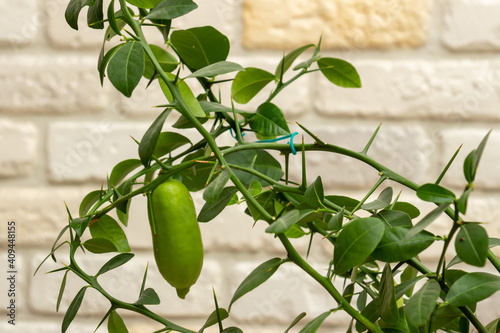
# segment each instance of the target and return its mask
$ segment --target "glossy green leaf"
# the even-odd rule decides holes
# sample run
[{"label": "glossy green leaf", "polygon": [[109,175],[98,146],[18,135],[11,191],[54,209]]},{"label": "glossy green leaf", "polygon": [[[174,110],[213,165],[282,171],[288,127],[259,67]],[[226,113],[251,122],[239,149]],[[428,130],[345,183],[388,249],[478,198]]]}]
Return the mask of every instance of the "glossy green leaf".
[{"label": "glossy green leaf", "polygon": [[[109,50],[105,55],[102,53],[102,56],[99,57],[98,66],[99,75],[100,79],[101,86],[103,86],[106,69],[109,62],[114,55],[119,49],[125,45],[126,44],[119,44]],[[104,48],[103,48],[101,52],[105,52],[104,51]]]},{"label": "glossy green leaf", "polygon": [[140,295],[138,299],[135,303],[135,304],[140,305],[156,305],[160,304],[160,300],[157,294],[154,289],[150,288],[146,288]]},{"label": "glossy green leaf", "polygon": [[284,332],[284,333],[288,333],[298,322],[306,316],[306,314],[307,313],[303,312],[299,314],[292,322]]},{"label": "glossy green leaf", "polygon": [[500,290],[500,277],[492,274],[480,272],[475,272],[466,274],[461,277],[454,283],[452,285],[446,297],[446,303],[456,306],[465,306],[473,304],[487,298]]},{"label": "glossy green leaf", "polygon": [[85,217],[81,218],[75,218],[71,220],[70,224],[71,228],[75,231],[78,236],[81,237],[89,224],[91,220],[91,218],[89,217]]},{"label": "glossy green leaf", "polygon": [[446,306],[442,306],[438,307],[432,315],[431,328],[431,332],[435,332],[442,328],[454,320],[460,317],[462,313],[459,308],[452,306],[448,305]]},{"label": "glossy green leaf", "polygon": [[322,180],[320,176],[318,176],[314,182],[310,185],[309,185],[304,194],[304,198],[306,203],[312,208],[321,208],[323,204],[324,198],[324,190]]},{"label": "glossy green leaf", "polygon": [[344,273],[355,266],[361,264],[373,251],[377,246],[383,236],[385,228],[383,223],[378,219],[369,217],[354,220],[344,226],[337,239],[334,250],[334,273],[339,274]]},{"label": "glossy green leaf", "polygon": [[439,185],[435,184],[424,184],[417,189],[416,193],[418,197],[422,200],[439,204],[446,203],[452,203],[455,199],[454,193],[447,189]]},{"label": "glossy green leaf", "polygon": [[221,321],[229,317],[228,311],[222,308],[220,308],[215,310],[210,314],[205,323],[202,327],[198,332],[199,333],[203,333],[205,329],[218,323],[220,317],[220,321]]},{"label": "glossy green leaf", "polygon": [[421,275],[409,279],[402,282],[399,285],[395,286],[396,299],[399,299],[410,292],[414,287],[415,284],[423,278],[425,277]]},{"label": "glossy green leaf", "polygon": [[141,8],[149,9],[154,7],[156,6],[164,0],[126,0],[128,3],[134,6]]},{"label": "glossy green leaf", "polygon": [[[226,161],[230,164],[237,165],[241,167],[250,168],[255,170],[275,180],[280,180],[284,173],[280,164],[274,157],[264,150],[244,150],[224,155],[226,156]],[[237,178],[245,185],[250,185],[254,179],[258,181],[264,186],[269,186],[269,183],[256,176],[241,170],[232,169]]]},{"label": "glossy green leaf", "polygon": [[264,139],[273,138],[277,136],[290,134],[289,128],[283,113],[280,108],[272,103],[267,102],[262,104],[258,107],[255,115],[250,123],[250,128],[255,131],[259,139]]},{"label": "glossy green leaf", "polygon": [[423,326],[429,319],[435,307],[441,290],[440,286],[438,282],[434,280],[428,280],[426,284],[409,299],[404,308],[405,314],[407,319],[414,325],[418,327]]},{"label": "glossy green leaf", "polygon": [[418,234],[408,239],[405,238],[409,230],[409,227],[400,226],[396,227],[386,228],[383,236],[377,247],[371,255],[374,259],[386,262],[399,262],[408,260],[416,256],[431,245],[434,241],[435,236],[427,231],[422,231]]},{"label": "glossy green leaf", "polygon": [[125,234],[122,229],[114,219],[108,215],[104,215],[92,224],[90,226],[90,232],[93,238],[101,238],[109,240],[113,244],[114,244],[118,252],[129,252],[130,248]]},{"label": "glossy green leaf", "polygon": [[81,288],[75,297],[70,304],[63,319],[62,324],[62,333],[65,333],[78,312],[79,309],[83,300],[85,293],[87,289],[87,286]]},{"label": "glossy green leaf", "polygon": [[352,88],[357,88],[361,87],[361,81],[359,75],[354,67],[349,63],[343,60],[334,58],[320,58],[317,62],[320,69],[323,74],[328,80],[336,85],[341,87]]},{"label": "glossy green leaf", "polygon": [[429,213],[423,218],[406,234],[405,239],[408,239],[416,235],[422,231],[431,224],[448,208],[449,204],[450,203],[443,203],[437,207]]},{"label": "glossy green leaf", "polygon": [[263,263],[253,270],[243,281],[239,286],[233,295],[232,299],[231,299],[228,311],[230,311],[232,304],[241,297],[259,286],[269,279],[277,270],[283,262],[280,258],[273,258]]},{"label": "glossy green leaf", "polygon": [[310,209],[302,210],[294,209],[285,213],[270,225],[264,230],[268,233],[282,233],[288,231],[292,226],[292,225],[296,223],[306,216],[314,212],[314,210]]},{"label": "glossy green leaf", "polygon": [[221,61],[216,63],[215,63],[202,68],[187,76],[187,78],[204,77],[213,77],[233,72],[243,71],[244,69],[242,66],[236,63],[227,61]]},{"label": "glossy green leaf", "polygon": [[154,153],[157,158],[162,157],[178,148],[187,145],[193,146],[192,145],[191,141],[186,137],[180,134],[173,132],[162,132],[159,136],[157,142]]},{"label": "glossy green leaf", "polygon": [[384,268],[380,282],[379,300],[379,307],[380,315],[383,320],[388,323],[394,324],[398,322],[399,318],[399,313],[396,298],[394,286],[394,280],[391,269],[390,265],[386,264]]},{"label": "glossy green leaf", "polygon": [[65,17],[66,21],[70,27],[76,30],[78,30],[78,21],[79,15],[82,10],[85,6],[94,6],[96,2],[96,0],[70,0],[65,12]]},{"label": "glossy green leaf", "polygon": [[[200,104],[205,113],[225,113],[232,114],[233,110],[232,107],[228,107],[224,105],[218,103],[207,101],[200,101]],[[254,112],[244,111],[246,110],[235,109],[234,111],[238,114],[242,115],[246,118],[250,118],[256,115],[255,114]]]},{"label": "glossy green leaf", "polygon": [[101,275],[107,272],[117,268],[125,264],[129,261],[134,257],[134,253],[122,253],[117,255],[109,260],[101,267],[96,275],[97,276]]},{"label": "glossy green leaf", "polygon": [[275,75],[271,73],[264,70],[257,68],[249,67],[242,71],[239,72],[234,79],[231,89],[231,94],[233,98],[237,103],[244,104],[248,103],[251,99],[257,95],[264,87],[272,81],[276,79]]},{"label": "glossy green leaf", "polygon": [[328,230],[334,231],[338,231],[342,228],[344,219],[344,215],[345,211],[343,207],[337,214],[331,216],[331,217],[328,221]]},{"label": "glossy green leaf", "polygon": [[150,163],[154,152],[156,148],[159,137],[165,121],[170,113],[172,109],[167,108],[160,114],[150,126],[143,136],[140,142],[138,149],[139,156],[141,161],[143,165],[147,167]]},{"label": "glossy green leaf", "polygon": [[344,207],[346,211],[347,210],[350,211],[354,209],[359,203],[359,201],[353,198],[352,198],[345,196],[334,195],[330,195],[325,197],[325,200],[327,200],[332,203],[337,205],[339,207]]},{"label": "glossy green leaf", "polygon": [[224,188],[216,202],[211,203],[206,202],[202,208],[198,216],[198,222],[208,222],[212,220],[217,216],[224,210],[231,200],[234,195],[238,192],[237,188],[233,186]]},{"label": "glossy green leaf", "polygon": [[197,27],[185,30],[176,30],[171,35],[171,43],[181,58],[188,67],[194,70],[198,70],[209,65],[226,60],[229,53],[230,46],[228,38],[216,29],[210,26],[205,26],[203,27]]},{"label": "glossy green leaf", "polygon": [[118,91],[127,97],[131,97],[133,91],[136,87],[142,77],[144,70],[144,52],[140,42],[132,41],[127,43],[118,49],[113,55],[108,64],[107,69],[108,78]]},{"label": "glossy green leaf", "polygon": [[256,180],[253,180],[248,188],[249,193],[253,196],[256,196],[262,192],[263,190],[262,186],[260,182]]},{"label": "glossy green leaf", "polygon": [[128,333],[128,330],[123,320],[116,311],[112,311],[109,316],[108,319],[108,323],[107,327],[108,329],[108,333]]},{"label": "glossy green leaf", "polygon": [[[106,32],[105,37],[106,40],[109,40],[112,36],[117,35],[121,35],[121,30],[123,27],[118,24],[118,21],[115,12],[115,0],[111,0],[108,7],[107,13],[107,17],[109,26]],[[121,10],[120,8],[120,12],[121,14]],[[104,45],[103,43],[103,47],[104,49]],[[102,84],[102,79],[101,82]]]},{"label": "glossy green leaf", "polygon": [[376,210],[385,208],[387,206],[391,203],[393,194],[393,190],[391,187],[387,187],[389,188],[385,188],[379,195],[378,198],[371,202],[363,204],[361,207],[362,209],[371,211],[372,210]]},{"label": "glossy green leaf", "polygon": [[231,172],[229,168],[226,168],[208,185],[203,194],[203,199],[207,202],[212,204],[216,202],[220,196],[224,189],[230,178]]},{"label": "glossy green leaf", "polygon": [[65,290],[67,278],[67,276],[69,272],[67,269],[63,277],[58,295],[57,301],[56,304],[56,312],[60,311],[59,310],[60,304]]},{"label": "glossy green leaf", "polygon": [[485,327],[488,333],[496,333],[500,332],[500,318],[497,318],[492,321]]},{"label": "glossy green leaf", "polygon": [[[403,271],[400,276],[401,282],[402,283],[403,283],[410,280],[414,278],[418,275],[418,270],[413,267],[409,265],[403,270]],[[413,287],[412,287],[407,291],[406,290],[405,295],[409,297],[411,297],[413,293]]]},{"label": "glossy green leaf", "polygon": [[104,193],[105,192],[100,190],[96,190],[87,194],[82,201],[79,208],[79,215],[81,216],[85,216],[90,210],[95,203],[99,201]]},{"label": "glossy green leaf", "polygon": [[168,0],[160,2],[157,6],[153,8],[150,12],[145,18],[152,20],[154,19],[159,20],[169,20],[177,18],[183,16],[196,9],[199,6],[190,0]]},{"label": "glossy green leaf", "polygon": [[232,326],[230,327],[229,327],[223,330],[222,333],[243,333],[243,332],[240,328]]},{"label": "glossy green leaf", "polygon": [[[179,62],[177,58],[165,49],[161,47],[152,44],[148,46],[150,46],[151,50],[163,71],[167,72],[171,72],[175,70],[178,66]],[[147,55],[145,58],[145,65],[143,75],[145,77],[148,79],[152,78],[156,71],[156,70],[150,58]]]},{"label": "glossy green leaf", "polygon": [[117,248],[112,242],[107,239],[101,238],[91,238],[83,243],[82,245],[89,251],[98,254],[103,253],[116,252]]},{"label": "glossy green leaf", "polygon": [[486,231],[481,225],[469,223],[462,226],[455,240],[455,248],[458,256],[465,262],[471,265],[481,267],[485,265],[489,247],[489,239]]},{"label": "glossy green leaf", "polygon": [[[411,204],[406,202],[401,202],[399,201],[395,203],[391,209],[391,210],[396,211],[400,211],[405,213],[409,215],[411,219],[413,219],[419,216],[420,212],[418,208]],[[390,207],[386,207],[387,210]]]},{"label": "glossy green leaf", "polygon": [[406,213],[401,211],[393,210],[382,210],[377,213],[374,217],[381,219],[385,223],[387,227],[397,227],[402,226],[413,227],[412,222],[410,216]]},{"label": "glossy green leaf", "polygon": [[331,314],[331,311],[326,311],[314,319],[302,328],[299,332],[300,333],[313,333],[317,332],[317,331],[323,323],[326,318]]},{"label": "glossy green leaf", "polygon": [[112,171],[109,177],[109,183],[113,185],[114,186],[118,185],[128,174],[142,165],[141,161],[138,159],[129,159],[122,161],[117,164],[113,167]]},{"label": "glossy green leaf", "polygon": [[314,47],[314,44],[310,44],[308,45],[302,46],[290,52],[284,56],[278,65],[276,69],[275,74],[276,78],[281,78],[284,74],[291,66],[296,59],[303,53],[309,49],[309,48]]},{"label": "glossy green leaf", "polygon": [[96,0],[95,4],[94,5],[89,7],[87,15],[87,23],[90,28],[95,29],[102,29],[104,28],[104,24],[103,20],[104,18],[103,7],[103,0]]},{"label": "glossy green leaf", "polygon": [[[182,183],[188,188],[190,192],[195,192],[205,188],[213,167],[213,165],[205,163],[199,163],[194,166],[188,169],[182,171],[181,175],[182,179]],[[185,157],[183,162],[199,158],[204,156],[204,150],[199,150]]]},{"label": "glossy green leaf", "polygon": [[[180,95],[192,115],[199,118],[203,118],[207,116],[206,115],[192,91],[185,81],[181,80],[177,82]],[[164,94],[169,102],[174,102],[173,97],[168,87],[164,81],[160,79],[160,86]],[[176,79],[174,75],[170,73],[166,73],[167,77],[168,77],[172,80]]]},{"label": "glossy green leaf", "polygon": [[466,214],[468,201],[469,197],[473,190],[472,186],[471,188],[466,189],[457,202],[457,208],[460,213],[465,214]]},{"label": "glossy green leaf", "polygon": [[[361,311],[361,315],[362,315],[372,322],[376,322],[380,317],[379,305],[380,301],[378,297],[366,305],[366,307]],[[363,325],[358,321],[357,320],[355,327],[357,331],[358,332],[362,332],[366,331],[366,329],[364,325]]]},{"label": "glossy green leaf", "polygon": [[477,149],[472,151],[466,159],[464,163],[464,172],[467,182],[472,183],[475,179],[476,173],[485,147],[490,134],[492,130],[490,130],[480,143]]}]

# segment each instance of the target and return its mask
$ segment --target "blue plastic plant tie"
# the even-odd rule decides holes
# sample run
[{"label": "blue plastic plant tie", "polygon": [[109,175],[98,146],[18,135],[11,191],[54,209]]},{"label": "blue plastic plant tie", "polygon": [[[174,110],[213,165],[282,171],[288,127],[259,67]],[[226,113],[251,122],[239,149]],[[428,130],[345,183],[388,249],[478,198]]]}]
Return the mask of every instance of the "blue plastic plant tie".
[{"label": "blue plastic plant tie", "polygon": [[[232,129],[231,127],[229,130],[230,131],[230,135],[235,139],[237,140],[237,138]],[[246,133],[242,133],[241,136],[244,137]]]},{"label": "blue plastic plant tie", "polygon": [[275,142],[289,138],[290,138],[290,141],[287,143],[289,144],[293,155],[296,155],[297,153],[295,147],[293,143],[293,139],[297,134],[298,136],[298,132],[294,132],[294,133],[289,134],[278,138],[265,140],[255,141],[259,143],[268,142]]}]

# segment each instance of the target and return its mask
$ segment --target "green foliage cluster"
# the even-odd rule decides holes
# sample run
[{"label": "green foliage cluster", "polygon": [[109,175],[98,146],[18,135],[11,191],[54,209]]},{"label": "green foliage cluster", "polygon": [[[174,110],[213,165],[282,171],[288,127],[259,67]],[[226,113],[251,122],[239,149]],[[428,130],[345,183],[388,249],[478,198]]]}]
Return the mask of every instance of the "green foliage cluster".
[{"label": "green foliage cluster", "polygon": [[[119,312],[132,311],[164,324],[164,331],[193,332],[153,313],[147,306],[161,303],[154,289],[146,288],[147,268],[135,303],[128,303],[111,296],[99,283],[100,276],[129,262],[133,256],[122,228],[127,227],[130,202],[138,195],[146,195],[169,178],[179,179],[191,192],[203,190],[204,205],[198,217],[198,222],[210,222],[229,205],[242,204],[247,206],[246,212],[256,222],[269,224],[265,232],[275,235],[289,254],[284,258],[272,258],[258,266],[237,288],[227,308],[219,307],[214,293],[215,309],[199,332],[212,325],[218,325],[220,332],[243,332],[239,327],[224,327],[223,320],[229,316],[234,303],[265,282],[283,265],[295,264],[327,291],[337,304],[303,326],[300,332],[316,332],[326,318],[344,310],[353,318],[346,332],[468,332],[471,325],[480,332],[499,332],[500,317],[485,326],[475,315],[477,303],[500,291],[500,275],[481,272],[470,272],[454,267],[460,262],[477,268],[488,265],[500,272],[500,261],[489,248],[500,245],[500,239],[490,238],[481,223],[463,220],[478,167],[489,133],[475,150],[468,155],[463,165],[465,190],[458,195],[439,184],[455,158],[456,153],[434,183],[418,185],[371,158],[368,153],[378,129],[360,153],[327,143],[300,124],[302,129],[316,141],[312,144],[296,143],[281,109],[271,101],[284,89],[303,76],[318,71],[338,87],[356,88],[362,85],[356,69],[347,61],[321,56],[321,44],[304,46],[285,54],[273,73],[227,61],[230,49],[229,39],[210,25],[183,30],[171,29],[173,20],[198,8],[192,0],[111,0],[106,11],[101,0],[71,0],[66,11],[67,23],[76,30],[81,9],[88,6],[88,26],[106,31],[98,65],[101,82],[106,78],[124,95],[130,97],[141,79],[160,86],[167,101],[138,144],[138,158],[117,162],[103,188],[91,192],[83,199],[76,218],[68,210],[69,222],[59,235],[49,256],[56,262],[55,254],[63,246],[69,246],[69,264],[56,270],[64,273],[57,304],[58,309],[70,271],[88,284],[77,293],[66,313],[61,327],[64,333],[77,314],[87,289],[92,287],[110,301],[110,308],[99,325],[107,322],[108,332],[128,332]],[[344,155],[369,165],[378,173],[379,179],[361,200],[337,194],[325,193],[320,175],[311,183],[306,178],[307,153],[312,151]],[[331,244],[333,255],[320,272],[314,269],[292,244],[296,238],[320,236]],[[434,203],[437,207],[423,217],[413,204],[400,201],[387,181],[396,182],[414,191],[422,201]],[[85,272],[78,264],[75,254],[81,250],[96,254],[119,252],[94,275]],[[427,268],[419,259],[419,255],[435,242],[441,243],[441,258],[434,269]],[[238,110],[231,101],[246,104],[270,84],[274,85],[269,96],[254,112]],[[290,181],[288,175],[289,156],[298,152],[302,158],[302,178],[300,184]],[[448,235],[435,235],[426,230],[437,218],[446,215],[450,218],[451,226]],[[165,42],[161,45],[150,45],[142,32],[145,26],[155,26]],[[231,81],[231,99],[225,106],[214,91],[220,83]],[[215,139],[229,130],[235,138],[234,147],[217,146]],[[180,116],[173,126],[178,132],[163,132],[164,123],[171,112],[179,112]],[[203,138],[193,143],[181,133],[187,128],[195,128]],[[449,263],[445,263],[445,253],[452,243],[457,254]],[[251,131],[260,141],[246,142],[242,136]],[[343,291],[331,283],[335,279],[345,279]],[[284,331],[288,331],[306,316],[302,313]],[[269,151],[280,151],[285,161],[278,161]],[[119,45],[108,49],[107,44],[112,39],[120,39]],[[196,84],[204,92],[196,96],[190,88]],[[118,214],[119,222],[107,214],[113,210]],[[181,69],[189,70],[189,75],[181,78]],[[382,190],[376,200],[371,197],[378,190]],[[287,137],[290,143],[279,143]]]}]

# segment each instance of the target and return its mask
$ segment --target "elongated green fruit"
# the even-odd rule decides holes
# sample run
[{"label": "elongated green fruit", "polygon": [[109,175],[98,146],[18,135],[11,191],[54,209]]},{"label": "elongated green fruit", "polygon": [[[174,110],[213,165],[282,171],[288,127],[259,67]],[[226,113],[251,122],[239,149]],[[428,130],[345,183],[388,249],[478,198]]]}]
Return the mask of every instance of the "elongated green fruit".
[{"label": "elongated green fruit", "polygon": [[159,270],[165,280],[177,290],[177,294],[180,298],[184,299],[190,288],[197,280],[201,272],[203,261],[203,246],[195,209],[193,201],[187,188],[181,182],[174,179],[169,179],[154,189],[148,197],[148,212],[153,241],[154,256]]}]

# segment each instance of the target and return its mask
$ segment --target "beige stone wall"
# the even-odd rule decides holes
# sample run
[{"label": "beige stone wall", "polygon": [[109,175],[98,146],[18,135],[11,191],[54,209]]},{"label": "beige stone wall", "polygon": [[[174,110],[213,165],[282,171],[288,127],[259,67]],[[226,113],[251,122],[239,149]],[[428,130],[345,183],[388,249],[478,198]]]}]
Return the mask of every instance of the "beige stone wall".
[{"label": "beige stone wall", "polygon": [[[383,127],[370,153],[383,163],[420,183],[433,182],[456,149],[463,143],[462,151],[443,183],[458,191],[462,189],[461,163],[468,152],[476,146],[489,129],[493,129],[480,169],[475,192],[470,202],[470,219],[488,222],[487,228],[492,236],[500,236],[500,148],[500,0],[198,0],[199,10],[180,20],[176,27],[213,25],[229,36],[232,43],[231,60],[273,71],[284,51],[306,43],[315,43],[323,36],[323,55],[345,59],[358,68],[363,84],[363,89],[342,89],[331,85],[317,73],[301,79],[276,99],[291,123],[301,122],[326,141],[360,151],[380,122]],[[83,196],[91,190],[99,188],[114,164],[124,159],[136,157],[136,145],[128,136],[140,137],[158,112],[150,107],[164,102],[159,90],[138,88],[131,99],[122,98],[107,82],[100,88],[96,64],[102,39],[101,32],[87,29],[82,19],[80,32],[72,31],[63,20],[67,0],[0,0],[0,194],[0,221],[1,269],[5,271],[7,220],[17,222],[18,307],[17,326],[8,325],[5,318],[6,292],[3,276],[0,293],[0,332],[59,332],[63,314],[54,311],[61,275],[32,274],[48,251],[59,230],[67,223],[64,202],[75,213]],[[215,287],[220,305],[226,307],[238,283],[257,265],[268,258],[285,255],[274,239],[263,232],[265,225],[253,226],[240,207],[232,207],[216,221],[202,226],[207,258],[202,277],[186,301],[177,300],[171,288],[165,288],[153,264],[144,199],[133,203],[128,233],[136,258],[124,270],[101,281],[110,291],[127,299],[138,289],[146,263],[150,263],[150,284],[157,289],[164,304],[155,310],[173,321],[198,329],[213,309],[211,287]],[[242,327],[245,332],[283,332],[293,318],[305,310],[309,319],[335,305],[306,275],[288,265],[263,286],[234,305],[231,322]],[[351,195],[360,199],[378,176],[372,169],[342,157],[310,154],[309,167],[310,178],[321,173],[328,193]],[[69,331],[82,333],[92,332],[108,306],[96,293],[89,292],[84,303],[85,310]],[[151,332],[161,328],[134,315],[124,314],[130,332]],[[480,318],[486,320],[500,316],[500,296],[496,295],[480,308]],[[324,332],[345,332],[350,318],[337,312],[325,324]],[[65,310],[82,283],[71,276],[61,307]],[[327,259],[327,247],[319,241],[313,248],[310,258],[315,263]],[[433,225],[433,232],[445,234],[450,223],[444,220]],[[439,252],[438,246],[427,253],[424,259],[432,264]],[[89,257],[83,261],[89,269],[97,269],[102,262],[92,262]],[[255,107],[266,98],[262,92],[249,107]],[[401,197],[412,202],[418,201],[408,190]],[[293,170],[299,170],[300,160],[291,160]],[[202,204],[200,192],[194,195],[199,209]],[[308,243],[305,239],[298,247],[304,252]],[[43,272],[58,266],[48,263]]]}]

